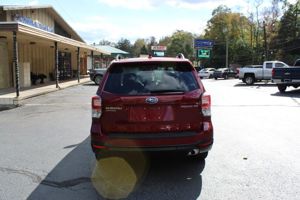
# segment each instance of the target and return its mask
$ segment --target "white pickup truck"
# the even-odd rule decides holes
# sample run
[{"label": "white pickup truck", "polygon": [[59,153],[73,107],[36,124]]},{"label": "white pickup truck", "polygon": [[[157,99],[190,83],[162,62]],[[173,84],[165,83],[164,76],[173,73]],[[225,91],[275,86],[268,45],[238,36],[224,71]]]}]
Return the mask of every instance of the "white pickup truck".
[{"label": "white pickup truck", "polygon": [[286,63],[279,61],[266,61],[262,64],[264,65],[250,65],[243,67],[239,69],[239,79],[243,80],[242,81],[248,85],[251,85],[258,81],[265,80],[271,80],[272,76],[272,69],[275,68],[289,67]]}]

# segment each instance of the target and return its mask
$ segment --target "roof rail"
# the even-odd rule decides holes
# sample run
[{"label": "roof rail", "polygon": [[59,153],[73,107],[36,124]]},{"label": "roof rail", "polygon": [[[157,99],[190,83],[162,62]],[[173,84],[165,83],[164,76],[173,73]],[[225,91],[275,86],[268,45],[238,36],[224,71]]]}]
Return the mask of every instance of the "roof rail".
[{"label": "roof rail", "polygon": [[183,53],[178,53],[180,54],[177,54],[176,58],[183,59],[185,59],[185,57]]}]

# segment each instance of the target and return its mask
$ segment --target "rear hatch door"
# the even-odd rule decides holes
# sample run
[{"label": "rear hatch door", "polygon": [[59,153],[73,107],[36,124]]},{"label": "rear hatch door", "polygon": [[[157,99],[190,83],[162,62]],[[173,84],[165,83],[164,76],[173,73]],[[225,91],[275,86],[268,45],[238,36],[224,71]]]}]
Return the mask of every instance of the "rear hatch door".
[{"label": "rear hatch door", "polygon": [[172,63],[158,62],[156,63],[136,63],[129,65],[120,65],[112,66],[106,82],[102,94],[103,113],[101,119],[101,127],[103,132],[107,134],[112,133],[160,133],[167,132],[200,131],[202,128],[202,116],[199,108],[200,102],[199,100],[202,93],[198,80],[195,76],[196,74],[193,68],[188,62],[184,63]]}]

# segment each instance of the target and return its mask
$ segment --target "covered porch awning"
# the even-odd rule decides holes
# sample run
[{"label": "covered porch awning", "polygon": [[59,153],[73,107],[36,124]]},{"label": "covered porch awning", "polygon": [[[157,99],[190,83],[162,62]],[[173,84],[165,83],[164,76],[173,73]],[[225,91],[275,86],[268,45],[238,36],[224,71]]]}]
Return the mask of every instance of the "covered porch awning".
[{"label": "covered porch awning", "polygon": [[89,52],[93,51],[94,55],[98,55],[102,54],[106,55],[110,55],[110,52],[94,47],[83,42],[77,41],[70,38],[64,37],[60,35],[50,32],[45,31],[34,27],[20,22],[0,22],[0,28],[1,36],[4,36],[8,38],[12,39],[12,32],[17,32],[18,36],[18,42],[26,41],[30,41],[46,45],[53,45],[53,42],[57,42],[62,49],[69,48],[77,49],[78,47],[84,52]]},{"label": "covered porch awning", "polygon": [[30,44],[34,45],[36,44],[42,47],[52,48],[55,53],[55,57],[51,56],[54,61],[55,59],[55,66],[53,66],[56,72],[56,87],[60,87],[58,85],[58,51],[64,51],[76,53],[77,57],[77,72],[78,82],[80,82],[80,55],[91,55],[93,59],[93,55],[110,55],[110,52],[105,51],[92,46],[80,41],[69,38],[50,32],[41,29],[19,22],[0,22],[0,38],[6,38],[9,43],[13,44],[9,53],[11,55],[14,66],[15,74],[15,82],[17,98],[19,95],[20,88],[19,83],[19,53],[18,44]]}]

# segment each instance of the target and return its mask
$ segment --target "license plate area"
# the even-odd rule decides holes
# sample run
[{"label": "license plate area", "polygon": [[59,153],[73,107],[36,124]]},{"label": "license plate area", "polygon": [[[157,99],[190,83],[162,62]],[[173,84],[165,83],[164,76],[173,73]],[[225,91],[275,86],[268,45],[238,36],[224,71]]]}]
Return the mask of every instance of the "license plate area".
[{"label": "license plate area", "polygon": [[136,107],[131,107],[129,113],[129,121],[132,122],[145,122],[152,121],[150,122],[157,121],[169,121],[173,120],[173,117],[170,117],[170,116],[167,111],[171,109],[169,109],[163,106],[154,106],[144,107],[134,106]]}]

